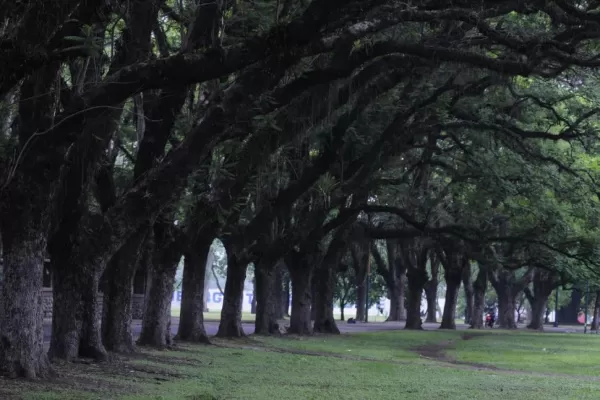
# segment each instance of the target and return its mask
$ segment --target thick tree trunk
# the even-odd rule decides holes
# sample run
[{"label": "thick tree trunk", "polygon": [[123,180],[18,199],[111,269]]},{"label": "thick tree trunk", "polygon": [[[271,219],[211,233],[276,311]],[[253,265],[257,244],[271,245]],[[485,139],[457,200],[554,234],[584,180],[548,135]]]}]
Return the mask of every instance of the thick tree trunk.
[{"label": "thick tree trunk", "polygon": [[135,351],[134,342],[131,329],[132,317],[132,304],[133,284],[140,256],[147,234],[147,227],[132,236],[112,258],[108,265],[104,276],[106,284],[103,299],[102,340],[106,350],[123,353],[129,353]]},{"label": "thick tree trunk", "polygon": [[396,239],[387,241],[388,262],[388,288],[390,296],[390,314],[386,321],[403,321],[407,319],[405,301],[407,281],[407,266],[404,262],[401,254],[402,250],[399,242]]},{"label": "thick tree trunk", "polygon": [[471,324],[471,320],[473,315],[474,301],[474,291],[473,284],[471,281],[471,271],[470,264],[466,263],[463,273],[462,279],[464,291],[465,299],[465,324]]},{"label": "thick tree trunk", "polygon": [[251,308],[250,313],[252,314],[256,314],[257,300],[257,293],[256,278],[253,278],[252,282],[253,288],[251,304]]},{"label": "thick tree trunk", "polygon": [[273,291],[274,289],[273,297],[274,295],[274,315],[276,320],[280,320],[284,318],[283,297],[283,271],[282,262],[278,262],[275,267],[275,278],[274,286]]},{"label": "thick tree trunk", "polygon": [[165,348],[171,344],[171,302],[173,297],[175,276],[182,254],[181,238],[176,236],[176,230],[166,217],[167,220],[155,223],[153,230],[154,245],[150,271],[150,278],[140,336],[136,344],[140,345],[161,348]]},{"label": "thick tree trunk", "polygon": [[177,339],[185,341],[205,343],[210,343],[204,327],[203,313],[205,304],[205,281],[208,257],[212,240],[208,239],[206,240],[196,241],[185,253],[184,269],[182,287],[182,294],[180,318]]},{"label": "thick tree trunk", "polygon": [[516,294],[512,293],[510,288],[505,287],[497,290],[498,304],[498,324],[500,328],[505,329],[517,329],[515,318],[515,308]]},{"label": "thick tree trunk", "polygon": [[282,302],[282,317],[289,317],[290,315],[290,293],[291,289],[290,278],[286,273],[283,278]]},{"label": "thick tree trunk", "polygon": [[314,322],[313,331],[315,332],[333,334],[339,334],[340,332],[338,328],[333,314],[334,298],[334,288],[335,270],[338,270],[334,266],[323,263],[317,270],[318,277],[317,280],[317,285],[316,318]]},{"label": "thick tree trunk", "polygon": [[431,275],[429,280],[425,286],[425,292],[427,304],[427,311],[426,322],[431,323],[437,323],[437,296],[438,286],[439,262],[432,260],[431,265]]},{"label": "thick tree trunk", "polygon": [[592,331],[596,331],[599,329],[600,311],[600,291],[596,291],[595,295],[596,295],[594,307],[592,323],[590,328]]},{"label": "thick tree trunk", "polygon": [[345,318],[344,309],[346,305],[345,301],[340,301],[340,321],[345,321]]},{"label": "thick tree trunk", "polygon": [[550,272],[542,269],[536,268],[533,273],[533,291],[526,287],[523,290],[531,308],[530,321],[527,327],[528,329],[539,330],[543,330],[544,326],[544,319],[546,312],[548,299],[558,282],[558,277]]},{"label": "thick tree trunk", "polygon": [[255,334],[268,335],[278,333],[279,329],[276,316],[276,310],[278,305],[276,299],[279,294],[279,290],[276,286],[276,276],[277,272],[274,267],[268,261],[263,262],[258,262],[255,267],[256,297],[257,301],[255,327]]},{"label": "thick tree trunk", "polygon": [[292,290],[290,326],[287,333],[302,335],[312,334],[311,317],[311,297],[312,291],[311,284],[312,270],[310,265],[306,265],[302,261],[294,260],[291,262],[287,263],[289,268],[291,281]]},{"label": "thick tree trunk", "polygon": [[234,252],[229,248],[227,252],[228,262],[223,304],[221,314],[221,318],[217,334],[218,337],[227,337],[232,338],[245,336],[242,326],[242,318],[243,292],[246,275],[247,265],[240,264]]},{"label": "thick tree trunk", "polygon": [[478,274],[473,284],[473,295],[474,299],[473,304],[473,310],[470,329],[484,329],[484,324],[483,315],[485,311],[485,293],[487,289],[487,266],[480,263]]},{"label": "thick tree trunk", "polygon": [[356,290],[356,296],[357,300],[356,309],[356,314],[355,319],[358,321],[365,321],[365,311],[367,295],[366,286],[364,281],[357,285]]},{"label": "thick tree trunk", "polygon": [[578,320],[577,320],[582,298],[582,292],[577,289],[573,289],[571,295],[571,301],[565,306],[559,309],[558,321],[562,324],[567,325],[575,325],[579,324]]},{"label": "thick tree trunk", "polygon": [[173,294],[176,271],[179,263],[179,258],[176,262],[172,259],[170,263],[162,263],[152,266],[151,278],[149,290],[149,298],[147,299],[142,324],[142,329],[137,344],[143,346],[147,346],[159,348],[165,348],[171,344],[171,334],[170,330],[171,318],[171,303]]},{"label": "thick tree trunk", "polygon": [[311,280],[311,294],[310,298],[311,300],[311,304],[310,311],[311,321],[315,321],[316,319],[317,305],[317,290],[316,271],[313,271],[312,277]]},{"label": "thick tree trunk", "polygon": [[407,313],[405,329],[412,330],[419,330],[423,329],[422,326],[421,313],[420,315],[422,294],[424,287],[428,280],[427,272],[425,270],[409,268],[407,275],[408,283],[408,303],[406,309]]},{"label": "thick tree trunk", "polygon": [[531,303],[531,319],[529,324],[527,327],[528,329],[537,330],[543,330],[544,326],[544,319],[547,303],[548,297],[544,297],[540,296],[533,299]]},{"label": "thick tree trunk", "polygon": [[101,316],[101,305],[98,291],[100,272],[96,266],[86,265],[72,265],[68,263],[59,267],[53,259],[53,306],[52,335],[49,354],[51,358],[70,360],[80,357],[88,357],[100,360],[106,359],[107,354],[101,340],[100,322]]},{"label": "thick tree trunk", "polygon": [[431,323],[437,323],[437,287],[434,295],[431,290],[425,289],[426,298],[427,304],[427,309],[426,322]]},{"label": "thick tree trunk", "polygon": [[456,320],[456,308],[459,290],[461,283],[461,278],[460,271],[456,272],[453,270],[449,273],[447,272],[445,277],[446,285],[446,289],[445,302],[440,329],[456,329],[455,318]]},{"label": "thick tree trunk", "polygon": [[394,281],[394,285],[390,291],[390,313],[386,321],[403,321],[407,319],[406,312],[405,302],[406,290],[406,281],[407,281],[404,269],[396,278]]},{"label": "thick tree trunk", "polygon": [[45,240],[43,233],[35,231],[25,232],[21,235],[9,237],[10,233],[5,230],[3,234],[3,280],[1,284],[0,311],[0,373],[12,377],[41,378],[50,374],[51,370],[48,359],[43,347],[43,314],[41,293]]}]

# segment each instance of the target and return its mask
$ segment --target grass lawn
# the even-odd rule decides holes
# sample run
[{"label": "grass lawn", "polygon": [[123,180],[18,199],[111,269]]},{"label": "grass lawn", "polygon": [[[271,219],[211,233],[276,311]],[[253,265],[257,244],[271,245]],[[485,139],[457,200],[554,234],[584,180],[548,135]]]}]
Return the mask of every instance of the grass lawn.
[{"label": "grass lawn", "polygon": [[0,379],[0,399],[123,399],[127,400],[158,399],[208,400],[221,399],[391,399],[600,399],[600,336],[588,335],[489,331],[484,333],[436,331],[420,332],[389,331],[384,332],[336,336],[265,338],[251,338],[233,341],[215,341],[215,346],[182,345],[171,351],[146,351],[134,357],[119,358],[108,364],[83,363],[57,365],[60,376],[48,382],[35,382]]}]

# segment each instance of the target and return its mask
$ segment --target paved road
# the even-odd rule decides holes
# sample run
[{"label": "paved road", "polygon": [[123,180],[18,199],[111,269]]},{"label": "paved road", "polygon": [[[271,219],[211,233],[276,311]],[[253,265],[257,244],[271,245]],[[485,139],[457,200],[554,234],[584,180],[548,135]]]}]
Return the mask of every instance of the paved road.
[{"label": "paved road", "polygon": [[[351,324],[340,322],[338,326],[341,332],[350,334],[355,333],[394,330],[399,330],[404,328],[404,322],[379,322]],[[554,333],[583,333],[583,327],[567,326],[555,328],[551,326],[545,326],[545,332]],[[214,321],[208,321],[204,323],[208,336],[214,336],[217,332],[219,323]],[[51,326],[49,320],[44,323],[44,341],[49,343],[51,334]],[[132,332],[135,338],[139,336],[141,329],[141,320],[135,320],[132,324]],[[245,334],[252,334],[254,331],[254,323],[244,323],[243,327]],[[179,322],[179,318],[172,318],[171,330],[174,336],[177,332]],[[439,324],[425,323],[423,326],[425,330],[435,330],[439,328]],[[464,330],[468,329],[468,325],[462,324],[457,324],[457,330]]]}]

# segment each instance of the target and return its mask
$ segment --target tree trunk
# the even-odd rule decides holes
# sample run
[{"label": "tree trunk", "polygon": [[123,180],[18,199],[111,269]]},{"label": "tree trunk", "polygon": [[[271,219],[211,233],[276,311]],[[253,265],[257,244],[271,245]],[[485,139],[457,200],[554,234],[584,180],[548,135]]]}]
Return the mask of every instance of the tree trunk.
[{"label": "tree trunk", "polygon": [[406,290],[406,275],[404,271],[394,280],[394,284],[390,292],[390,313],[386,321],[403,321],[407,319],[406,312],[405,302]]},{"label": "tree trunk", "polygon": [[88,357],[100,360],[106,359],[107,354],[101,340],[100,320],[101,316],[101,305],[98,291],[100,272],[96,266],[88,265],[73,265],[69,261],[59,267],[53,258],[53,307],[52,334],[49,353],[51,358],[70,360],[80,357]]},{"label": "tree trunk", "polygon": [[12,377],[41,378],[50,374],[51,370],[48,359],[43,347],[43,312],[41,295],[45,239],[43,233],[38,231],[24,232],[17,236],[9,236],[12,232],[3,229],[3,280],[1,284],[0,313],[0,373]]},{"label": "tree trunk", "polygon": [[257,301],[255,327],[255,334],[269,335],[274,334],[279,332],[279,327],[277,323],[276,312],[277,305],[276,298],[279,294],[279,290],[276,286],[276,274],[277,272],[272,264],[266,261],[264,263],[259,261],[255,266],[256,297]]},{"label": "tree trunk", "polygon": [[356,290],[356,314],[355,319],[358,321],[365,321],[365,313],[367,294],[366,285],[364,281],[357,285]]},{"label": "tree trunk", "polygon": [[408,298],[407,313],[405,329],[412,330],[420,330],[422,329],[421,313],[420,315],[422,294],[424,287],[428,280],[427,272],[425,270],[410,268],[407,273],[408,285]]},{"label": "tree trunk", "polygon": [[592,323],[590,328],[592,331],[596,331],[599,329],[600,311],[600,291],[596,291],[595,295],[596,295],[594,307]]},{"label": "tree trunk", "polygon": [[427,305],[427,311],[426,322],[431,323],[437,323],[437,298],[438,286],[439,262],[432,260],[431,263],[431,275],[429,280],[425,286],[425,290]]},{"label": "tree trunk", "polygon": [[170,323],[171,319],[171,303],[174,287],[175,276],[179,261],[152,267],[149,295],[147,300],[142,323],[142,329],[137,343],[138,345],[162,348],[169,346],[171,341]]},{"label": "tree trunk", "polygon": [[445,275],[446,288],[445,302],[440,329],[456,329],[455,318],[456,320],[456,308],[459,290],[461,283],[461,278],[460,271],[457,272],[453,270],[448,273],[447,271]]},{"label": "tree trunk", "polygon": [[334,266],[324,262],[319,267],[317,270],[318,277],[317,284],[316,318],[314,322],[313,331],[321,333],[336,334],[340,333],[333,315],[335,270],[338,270]]},{"label": "tree trunk", "polygon": [[102,340],[107,350],[122,353],[129,353],[135,351],[134,342],[131,329],[132,317],[132,304],[133,284],[142,248],[146,238],[148,228],[144,228],[134,234],[114,255],[108,265],[104,276],[106,284],[103,299]]},{"label": "tree trunk", "polygon": [[217,334],[218,337],[228,337],[232,338],[245,336],[242,326],[242,318],[243,292],[246,275],[247,265],[241,265],[238,260],[236,255],[229,246],[226,246],[228,263],[227,268],[227,272],[223,304],[221,314],[221,318]]},{"label": "tree trunk", "polygon": [[571,295],[571,299],[569,303],[565,306],[561,307],[558,314],[558,320],[561,324],[568,325],[575,325],[579,324],[578,319],[578,315],[580,308],[582,296],[582,292],[577,289],[573,289]]},{"label": "tree trunk", "polygon": [[182,254],[181,238],[175,237],[175,228],[168,222],[156,222],[154,229],[154,253],[152,257],[150,279],[142,325],[141,334],[136,344],[159,348],[165,348],[171,344],[171,303],[173,295],[175,276]]},{"label": "tree trunk", "polygon": [[311,317],[311,298],[312,290],[311,286],[312,270],[311,265],[295,258],[300,258],[303,256],[293,254],[291,260],[287,263],[290,273],[292,294],[291,303],[291,309],[290,326],[287,333],[302,335],[312,334]]},{"label": "tree trunk", "polygon": [[543,330],[544,326],[544,319],[547,303],[548,297],[544,297],[540,296],[533,299],[531,303],[531,320],[528,326],[527,325],[528,329],[537,330]]},{"label": "tree trunk", "polygon": [[311,317],[311,321],[316,321],[317,303],[316,305],[317,299],[317,292],[316,271],[313,271],[312,277],[311,280],[311,297],[310,295],[311,302],[310,313]]},{"label": "tree trunk", "polygon": [[274,308],[275,306],[274,315],[276,320],[280,320],[284,318],[285,314],[284,309],[284,298],[283,294],[284,276],[283,265],[282,260],[276,264],[275,268],[275,272],[274,293],[273,292],[274,300]]},{"label": "tree trunk", "polygon": [[497,291],[498,303],[498,323],[500,328],[505,329],[517,329],[514,313],[515,313],[515,306],[516,294],[513,294],[511,288],[505,287],[495,291]]},{"label": "tree trunk", "polygon": [[255,315],[257,311],[256,312],[257,302],[257,289],[256,278],[254,277],[252,281],[253,291],[252,290],[252,295],[251,308],[250,313]]},{"label": "tree trunk", "polygon": [[390,299],[390,314],[386,321],[403,321],[407,319],[405,302],[407,281],[407,266],[403,261],[401,254],[402,250],[399,242],[396,239],[387,241],[388,262],[388,276]]},{"label": "tree trunk", "polygon": [[464,268],[463,273],[462,279],[465,297],[465,304],[466,302],[465,311],[465,324],[470,324],[473,316],[474,300],[474,291],[473,284],[471,281],[471,271],[470,264],[467,263]]},{"label": "tree trunk", "polygon": [[179,325],[177,336],[177,340],[205,343],[210,343],[205,330],[203,315],[205,300],[205,280],[209,253],[212,239],[205,240],[196,240],[185,253],[182,289],[181,309]]},{"label": "tree trunk", "polygon": [[345,300],[340,300],[340,321],[345,321],[345,320],[344,307],[345,309],[346,304]]},{"label": "tree trunk", "polygon": [[287,274],[284,277],[283,291],[282,294],[283,298],[282,305],[283,317],[289,317],[290,315],[290,293],[291,289],[290,278]]},{"label": "tree trunk", "polygon": [[533,291],[526,286],[523,290],[531,308],[531,320],[527,327],[528,329],[539,330],[543,330],[544,326],[544,319],[547,307],[548,299],[557,284],[559,280],[557,276],[548,271],[536,268],[533,273]]},{"label": "tree trunk", "polygon": [[470,329],[484,329],[484,324],[483,315],[485,311],[485,293],[487,289],[487,266],[479,262],[479,269],[478,274],[473,284],[473,295],[474,299],[473,304],[473,310]]}]

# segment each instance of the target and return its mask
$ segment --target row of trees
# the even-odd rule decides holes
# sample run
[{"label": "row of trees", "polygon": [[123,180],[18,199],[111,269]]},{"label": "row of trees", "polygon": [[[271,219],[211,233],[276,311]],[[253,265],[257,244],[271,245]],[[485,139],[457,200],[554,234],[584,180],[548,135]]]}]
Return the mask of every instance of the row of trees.
[{"label": "row of trees", "polygon": [[[292,286],[290,333],[338,332],[333,314],[334,283],[352,257],[356,282],[362,282],[369,254],[384,253],[374,240],[386,239],[386,253],[375,257],[392,300],[394,318],[403,318],[404,284],[407,288],[406,327],[419,329],[421,293],[436,286],[428,267],[444,270],[446,304],[441,327],[454,328],[456,296],[473,260],[479,269],[472,283],[474,316],[479,316],[488,279],[497,290],[503,325],[509,327],[515,296],[531,279],[534,314],[558,282],[597,276],[597,94],[595,90],[599,25],[595,1],[480,1],[475,11],[470,2],[359,0],[147,0],[71,1],[4,5],[0,21],[0,127],[0,232],[2,237],[3,279],[0,306],[0,371],[10,376],[45,377],[51,370],[49,359],[106,358],[107,351],[134,352],[131,330],[131,288],[137,267],[150,269],[140,345],[163,347],[170,342],[170,302],[178,261],[185,256],[179,339],[206,343],[202,303],[207,253],[215,237],[225,243],[228,265],[219,337],[242,336],[241,301],[247,265],[254,264],[257,296],[256,333],[270,333],[276,330],[279,272],[284,264]],[[47,254],[52,261],[54,306],[50,352],[44,352],[41,301],[43,261]],[[103,302],[97,289],[103,279]],[[366,295],[359,283],[357,297]]]}]

